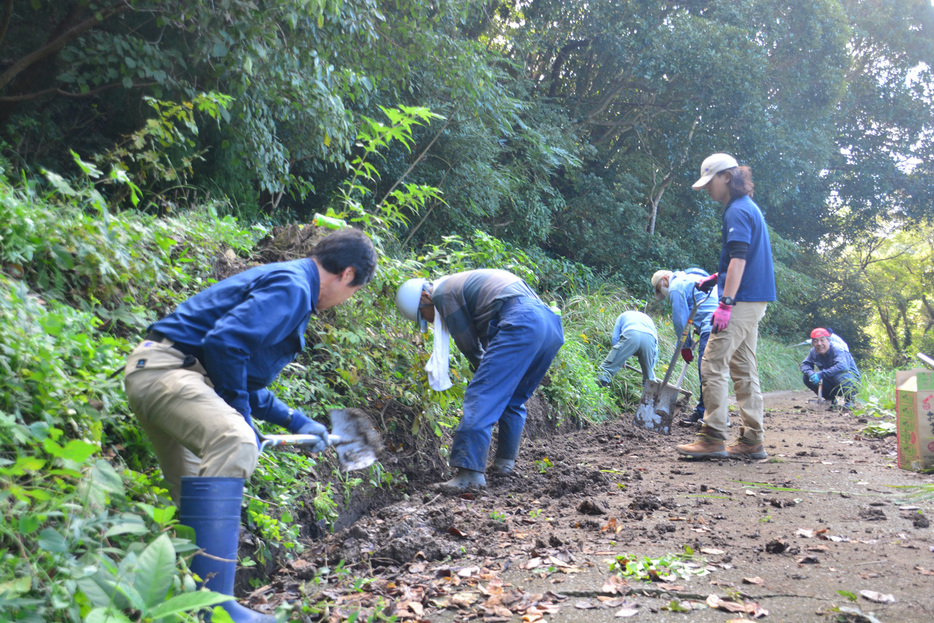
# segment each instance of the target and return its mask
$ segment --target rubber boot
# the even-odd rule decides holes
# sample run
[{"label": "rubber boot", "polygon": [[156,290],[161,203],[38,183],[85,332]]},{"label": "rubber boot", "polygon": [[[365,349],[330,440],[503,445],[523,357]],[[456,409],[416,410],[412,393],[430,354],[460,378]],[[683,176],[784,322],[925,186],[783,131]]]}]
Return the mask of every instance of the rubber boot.
[{"label": "rubber boot", "polygon": [[498,471],[503,474],[510,474],[514,471],[515,463],[515,459],[512,459],[500,457],[495,457],[493,467]]},{"label": "rubber boot", "polygon": [[440,484],[440,486],[453,488],[464,489],[470,487],[486,487],[486,480],[483,472],[471,470],[464,468],[457,468],[457,472],[453,478]]},{"label": "rubber boot", "polygon": [[[196,534],[196,544],[206,555],[196,554],[190,565],[191,570],[203,580],[206,588],[219,593],[232,596],[237,562],[241,505],[244,485],[244,480],[240,478],[202,477],[182,477],[179,517],[180,523],[193,528]],[[256,612],[241,605],[236,601],[227,601],[221,605],[236,623],[275,623],[275,617]]]}]

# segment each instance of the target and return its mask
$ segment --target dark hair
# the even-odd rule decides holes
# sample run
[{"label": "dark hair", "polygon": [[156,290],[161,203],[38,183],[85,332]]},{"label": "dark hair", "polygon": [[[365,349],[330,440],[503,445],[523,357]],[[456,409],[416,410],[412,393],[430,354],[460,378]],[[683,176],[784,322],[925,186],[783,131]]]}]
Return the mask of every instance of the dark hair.
[{"label": "dark hair", "polygon": [[752,180],[752,172],[749,166],[738,166],[724,171],[730,174],[730,179],[728,185],[731,199],[735,199],[747,195],[752,197],[754,193],[754,184]]},{"label": "dark hair", "polygon": [[349,267],[353,267],[356,275],[350,285],[355,286],[365,285],[372,280],[375,274],[377,262],[377,254],[370,239],[363,231],[353,228],[344,228],[334,232],[319,241],[313,248],[309,256],[316,259],[326,271],[335,274],[339,274]]}]

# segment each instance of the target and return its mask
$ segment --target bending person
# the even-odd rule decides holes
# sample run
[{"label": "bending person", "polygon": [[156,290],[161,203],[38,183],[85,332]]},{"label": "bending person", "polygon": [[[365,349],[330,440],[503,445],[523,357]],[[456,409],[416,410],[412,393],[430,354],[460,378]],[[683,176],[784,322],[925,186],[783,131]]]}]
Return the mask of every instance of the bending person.
[{"label": "bending person", "polygon": [[[346,229],[328,235],[313,248],[308,258],[259,266],[223,280],[181,303],[174,312],[150,326],[144,339],[128,357],[125,372],[125,386],[129,405],[152,443],[170,493],[179,505],[180,522],[195,529],[197,543],[205,555],[194,556],[190,568],[214,591],[232,596],[239,538],[239,519],[244,483],[256,468],[259,450],[251,419],[258,418],[284,427],[294,433],[320,436],[320,442],[309,449],[319,452],[328,446],[328,429],[279,400],[266,388],[303,348],[305,331],[311,314],[342,304],[373,278],[378,257],[369,238],[360,230]],[[276,620],[230,601],[222,604],[234,621],[272,623]]]},{"label": "bending person", "polygon": [[647,380],[656,380],[655,369],[658,356],[658,340],[656,328],[651,318],[642,312],[630,310],[618,315],[612,334],[612,347],[605,359],[599,366],[600,375],[597,382],[602,386],[609,386],[612,378],[625,364],[630,357],[636,356],[640,364],[644,385]]},{"label": "bending person", "polygon": [[[525,403],[539,385],[564,341],[561,318],[552,311],[521,278],[505,270],[480,269],[452,274],[430,282],[424,279],[410,279],[399,288],[396,298],[397,307],[407,319],[417,322],[423,332],[431,322],[435,333],[434,352],[446,350],[450,334],[458,348],[468,359],[475,372],[465,391],[462,417],[453,435],[450,463],[456,470],[455,477],[441,484],[457,488],[486,485],[485,473],[494,425],[498,425],[497,446],[493,466],[502,473],[513,472],[526,419]],[[433,363],[430,359],[429,379],[433,387],[445,388],[450,382],[437,386],[431,375],[443,375],[447,381],[447,361]]]},{"label": "bending person", "polygon": [[703,420],[705,409],[703,394],[703,379],[701,364],[709,338],[711,329],[711,315],[717,306],[718,292],[715,285],[709,296],[696,289],[697,279],[710,277],[707,272],[699,268],[689,268],[684,271],[659,270],[654,273],[651,280],[657,299],[662,300],[666,298],[670,301],[672,309],[672,321],[676,339],[681,339],[690,311],[698,302],[702,301],[693,319],[693,331],[689,333],[681,350],[681,354],[687,366],[694,360],[693,349],[694,337],[698,342],[697,366],[700,388],[698,402],[693,412],[681,420],[681,425],[690,426]]}]

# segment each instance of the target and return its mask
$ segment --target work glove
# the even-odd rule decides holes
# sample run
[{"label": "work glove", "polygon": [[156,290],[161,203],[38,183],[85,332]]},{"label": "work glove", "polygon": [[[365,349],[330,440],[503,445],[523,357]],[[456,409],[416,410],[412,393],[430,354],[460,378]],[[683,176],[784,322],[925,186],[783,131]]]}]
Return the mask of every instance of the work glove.
[{"label": "work glove", "polygon": [[700,291],[706,293],[710,292],[714,286],[716,286],[718,278],[718,273],[715,273],[706,278],[700,279],[696,282],[696,288]]},{"label": "work glove", "polygon": [[819,384],[821,380],[821,376],[820,372],[814,372],[810,375],[809,379],[811,383],[816,385]]},{"label": "work glove", "polygon": [[689,364],[693,361],[694,357],[693,352],[691,348],[681,348],[681,355],[684,361]]},{"label": "work glove", "polygon": [[726,329],[729,323],[731,311],[732,307],[721,302],[713,313],[712,316],[712,332],[716,334]]},{"label": "work glove", "polygon": [[303,435],[313,435],[318,437],[319,441],[303,444],[308,450],[314,453],[319,453],[325,450],[329,444],[328,430],[325,426],[313,420],[309,420],[296,431],[296,434]]}]

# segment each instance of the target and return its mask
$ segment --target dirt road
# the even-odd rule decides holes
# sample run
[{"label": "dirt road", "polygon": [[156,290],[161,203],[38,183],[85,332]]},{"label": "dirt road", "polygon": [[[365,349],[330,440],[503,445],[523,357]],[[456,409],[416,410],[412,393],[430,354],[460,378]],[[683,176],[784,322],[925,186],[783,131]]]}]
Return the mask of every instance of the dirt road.
[{"label": "dirt road", "polygon": [[[616,621],[621,620],[699,622],[736,620],[934,622],[934,541],[929,521],[934,503],[907,499],[905,487],[934,483],[934,478],[897,469],[894,439],[861,439],[859,419],[845,412],[817,410],[805,392],[766,395],[766,461],[688,461],[675,454],[674,445],[690,439],[694,430],[679,428],[670,436],[660,436],[632,426],[631,414],[597,427],[523,441],[517,476],[490,476],[487,490],[458,496],[417,489],[406,499],[362,518],[348,529],[328,537],[277,579],[279,590],[294,596],[313,571],[342,557],[355,567],[351,573],[333,574],[328,582],[307,589],[320,604],[338,602],[328,610],[329,621],[341,621],[355,609],[416,621]],[[619,557],[631,563],[628,577],[610,569]],[[360,585],[360,576],[376,579]],[[657,567],[665,556],[671,565]]]}]

